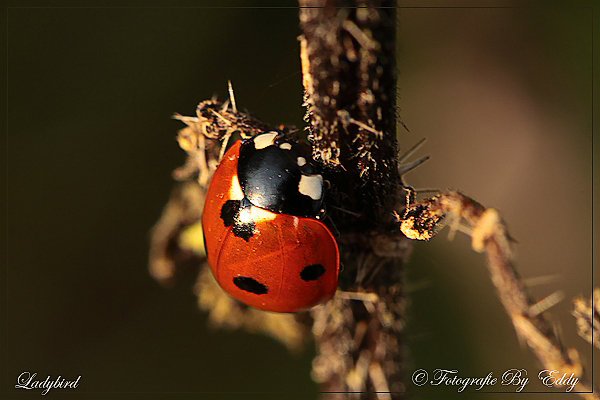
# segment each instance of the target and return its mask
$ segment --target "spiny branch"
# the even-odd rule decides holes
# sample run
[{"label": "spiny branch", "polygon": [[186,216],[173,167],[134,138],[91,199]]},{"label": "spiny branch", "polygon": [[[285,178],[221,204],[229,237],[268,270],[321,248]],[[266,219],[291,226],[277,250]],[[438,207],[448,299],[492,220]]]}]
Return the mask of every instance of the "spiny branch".
[{"label": "spiny branch", "polygon": [[401,234],[388,229],[393,225],[392,211],[397,205],[401,185],[396,137],[395,3],[387,0],[300,0],[300,21],[303,34],[300,38],[301,56],[309,136],[315,157],[328,169],[324,175],[331,185],[326,201],[328,213],[340,231],[338,242],[344,269],[340,275],[339,289],[356,293],[350,297],[339,291],[333,300],[310,311],[314,321],[313,329],[318,353],[313,363],[313,379],[320,383],[324,398],[375,399],[400,398],[405,390],[402,380],[402,368],[404,364],[402,335],[406,303],[403,291],[402,266],[411,249],[409,241]]},{"label": "spiny branch", "polygon": [[576,319],[579,335],[600,350],[600,288],[596,288],[593,293],[590,300],[586,301],[583,297],[574,298],[574,307],[573,314]]},{"label": "spiny branch", "polygon": [[[396,93],[395,44],[395,2],[387,0],[300,0],[300,22],[303,33],[300,39],[303,80],[305,91],[306,120],[309,124],[309,139],[313,146],[315,158],[331,169],[329,177],[334,185],[332,200],[338,206],[350,211],[359,211],[363,217],[359,223],[352,221],[347,228],[355,230],[369,228],[389,218],[389,213],[395,204],[399,182],[397,167],[397,155],[395,102]],[[342,217],[340,222],[343,226],[346,219]]]},{"label": "spiny branch", "polygon": [[408,218],[399,218],[401,229],[407,236],[426,239],[432,235],[441,217],[449,214],[457,224],[462,218],[471,229],[472,246],[475,251],[485,253],[492,282],[505,309],[512,321],[518,336],[525,341],[545,367],[550,370],[557,370],[568,375],[572,374],[580,380],[574,389],[584,398],[599,399],[598,395],[592,392],[592,385],[585,379],[584,370],[578,352],[574,349],[565,349],[549,323],[544,317],[536,303],[531,299],[514,266],[511,244],[513,240],[508,233],[506,226],[495,209],[486,208],[474,200],[457,192],[448,192],[412,205],[408,211]]}]

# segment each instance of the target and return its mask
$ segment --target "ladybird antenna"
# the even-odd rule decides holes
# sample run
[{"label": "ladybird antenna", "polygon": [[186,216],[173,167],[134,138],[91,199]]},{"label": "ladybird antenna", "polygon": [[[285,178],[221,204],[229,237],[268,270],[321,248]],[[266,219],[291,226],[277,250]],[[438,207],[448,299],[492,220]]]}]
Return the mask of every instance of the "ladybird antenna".
[{"label": "ladybird antenna", "polygon": [[231,101],[232,108],[234,113],[238,113],[232,85],[232,84],[230,80],[228,80],[228,88],[229,94]]}]

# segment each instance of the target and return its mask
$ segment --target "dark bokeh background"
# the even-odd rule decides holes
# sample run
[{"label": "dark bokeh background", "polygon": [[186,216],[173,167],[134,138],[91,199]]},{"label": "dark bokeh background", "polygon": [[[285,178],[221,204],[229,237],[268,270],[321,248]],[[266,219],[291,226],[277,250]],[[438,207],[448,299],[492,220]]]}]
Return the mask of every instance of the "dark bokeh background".
[{"label": "dark bokeh background", "polygon": [[[223,8],[8,8],[8,151],[7,374],[4,385],[10,397],[40,394],[12,389],[21,371],[38,372],[40,377],[82,377],[79,389],[67,392],[80,398],[172,398],[204,398],[207,392],[220,392],[219,398],[238,397],[230,392],[288,392],[288,398],[315,398],[317,389],[309,377],[312,348],[293,356],[280,344],[263,335],[207,329],[206,316],[197,309],[192,276],[184,277],[173,289],[162,289],[147,273],[148,233],[166,201],[173,184],[170,173],[185,160],[173,137],[182,124],[169,118],[174,111],[192,116],[197,103],[216,94],[224,101],[228,78],[233,82],[238,104],[268,122],[303,125],[302,92],[299,59],[297,9],[234,8],[267,4],[263,2],[230,2]],[[539,299],[561,288],[567,299],[551,310],[569,346],[576,347],[590,366],[592,351],[576,334],[568,300],[578,294],[590,295],[592,285],[591,224],[592,97],[592,20],[590,8],[539,8],[402,8],[399,13],[399,106],[410,133],[399,129],[400,144],[406,149],[425,135],[429,141],[420,154],[432,154],[432,160],[408,177],[416,187],[455,188],[502,212],[518,241],[518,263],[523,277],[558,276],[553,282],[531,289]],[[407,340],[413,356],[408,369],[456,368],[465,376],[499,375],[508,368],[527,368],[533,380],[539,367],[529,352],[521,347],[494,293],[482,257],[472,253],[463,234],[448,243],[445,230],[430,243],[418,243],[406,272],[412,299]],[[423,397],[464,398],[452,388],[416,388]],[[532,382],[526,390],[541,390]],[[439,1],[431,6],[456,5]],[[282,396],[262,393],[259,398]]]}]

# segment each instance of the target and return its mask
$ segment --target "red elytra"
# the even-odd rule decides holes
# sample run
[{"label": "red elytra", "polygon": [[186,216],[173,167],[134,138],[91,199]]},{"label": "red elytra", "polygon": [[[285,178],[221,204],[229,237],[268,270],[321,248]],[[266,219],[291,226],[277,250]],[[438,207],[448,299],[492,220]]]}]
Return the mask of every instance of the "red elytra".
[{"label": "red elytra", "polygon": [[252,206],[247,213],[247,218],[254,223],[254,229],[248,240],[234,234],[232,226],[225,226],[222,210],[227,200],[241,200],[244,196],[237,177],[238,159],[241,144],[239,140],[227,151],[214,174],[207,193],[202,218],[202,222],[209,265],[219,285],[232,297],[252,307],[268,311],[281,312],[294,312],[308,309],[331,298],[337,289],[340,259],[338,247],[334,237],[323,223],[315,219],[275,213]]}]

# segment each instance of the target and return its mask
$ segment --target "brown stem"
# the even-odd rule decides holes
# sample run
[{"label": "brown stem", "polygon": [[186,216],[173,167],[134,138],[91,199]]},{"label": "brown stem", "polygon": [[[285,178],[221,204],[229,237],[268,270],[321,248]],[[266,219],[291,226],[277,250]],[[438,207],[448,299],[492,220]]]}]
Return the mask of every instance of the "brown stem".
[{"label": "brown stem", "polygon": [[[388,219],[396,200],[398,183],[395,100],[396,95],[395,44],[395,9],[393,0],[300,0],[300,22],[303,34],[300,38],[306,113],[315,158],[331,169],[329,176],[332,186],[332,202],[346,210],[362,214],[360,224],[353,220],[348,228],[355,231],[369,228]],[[342,226],[350,214],[339,215]]]},{"label": "brown stem", "polygon": [[485,253],[492,282],[505,309],[512,321],[518,336],[524,340],[547,370],[556,370],[568,376],[572,373],[579,380],[574,389],[584,398],[599,399],[597,390],[592,394],[592,385],[586,380],[578,352],[574,349],[565,349],[549,323],[540,311],[528,293],[515,268],[511,248],[512,239],[508,233],[506,226],[496,210],[486,208],[474,200],[457,192],[448,192],[422,202],[411,207],[407,214],[408,218],[401,220],[401,229],[407,236],[427,238],[433,233],[436,218],[450,213],[457,222],[462,218],[471,229],[472,245],[475,251]]},{"label": "brown stem", "polygon": [[318,354],[313,363],[313,379],[320,383],[325,398],[385,399],[402,397],[404,390],[401,378],[403,359],[401,334],[403,329],[405,302],[402,279],[402,263],[410,252],[411,246],[404,236],[389,231],[393,208],[397,203],[401,180],[398,171],[396,131],[395,10],[393,1],[383,0],[300,0],[300,22],[303,33],[300,39],[306,114],[314,155],[328,170],[325,175],[331,185],[327,199],[328,213],[341,232],[338,242],[344,269],[341,274],[339,288],[350,292],[338,292],[333,300],[310,311],[314,321],[313,331],[316,341]]}]

